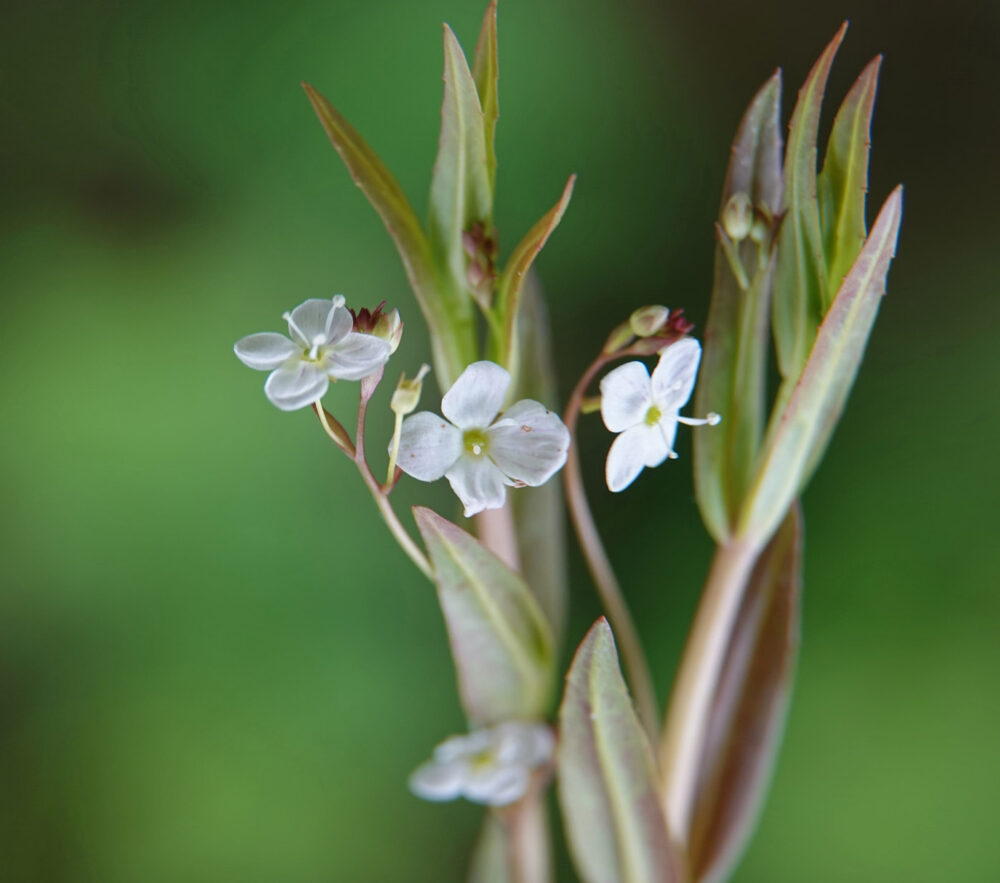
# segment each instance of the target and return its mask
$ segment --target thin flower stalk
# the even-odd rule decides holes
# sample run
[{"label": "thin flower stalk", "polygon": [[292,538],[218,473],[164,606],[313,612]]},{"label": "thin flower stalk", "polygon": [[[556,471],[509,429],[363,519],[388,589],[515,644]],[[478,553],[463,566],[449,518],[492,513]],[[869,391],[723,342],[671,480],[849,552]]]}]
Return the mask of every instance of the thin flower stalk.
[{"label": "thin flower stalk", "polygon": [[424,576],[433,581],[433,571],[426,556],[404,527],[394,509],[389,498],[392,487],[391,482],[384,486],[379,484],[367,462],[364,450],[364,429],[368,400],[363,390],[359,398],[359,406],[357,444],[352,446],[348,438],[345,448],[346,430],[317,402],[313,406],[321,424],[332,441],[354,461],[365,484],[371,494],[384,521],[399,545]]},{"label": "thin flower stalk", "polygon": [[564,415],[564,422],[570,433],[571,441],[567,462],[563,474],[567,505],[576,534],[603,607],[616,636],[641,721],[655,745],[659,731],[659,714],[654,684],[636,627],[593,518],[583,484],[576,428],[586,391],[600,370],[613,361],[635,355],[649,355],[642,345],[614,352],[602,352],[586,370],[573,390]]}]

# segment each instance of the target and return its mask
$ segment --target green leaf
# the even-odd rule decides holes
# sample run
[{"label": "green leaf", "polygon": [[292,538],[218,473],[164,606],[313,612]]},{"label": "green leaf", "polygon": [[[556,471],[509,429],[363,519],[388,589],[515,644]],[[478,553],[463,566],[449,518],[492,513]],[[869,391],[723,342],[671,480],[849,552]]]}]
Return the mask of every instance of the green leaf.
[{"label": "green leaf", "polygon": [[[703,520],[712,536],[721,544],[728,536],[746,488],[762,434],[765,409],[765,377],[768,342],[768,308],[772,277],[770,253],[760,255],[756,245],[748,239],[736,246],[717,225],[718,240],[712,296],[704,338],[704,356],[695,397],[695,413],[719,412],[724,418],[718,427],[694,433],[694,462],[696,494]],[[737,130],[721,202],[723,209],[734,194],[744,193],[773,214],[781,200],[781,138],[780,123],[781,71],[775,73],[755,95]],[[733,247],[743,267],[755,267],[748,291],[742,291],[723,250]]]},{"label": "green leaf", "polygon": [[549,707],[554,673],[554,651],[551,631],[529,588],[520,577],[470,535],[428,509],[417,506],[413,512],[429,552],[457,672],[460,696],[467,716],[473,726],[487,726],[513,718],[537,719],[544,716]]},{"label": "green leaf", "polygon": [[841,287],[825,318],[800,378],[788,396],[786,407],[775,413],[764,444],[754,482],[740,517],[740,534],[765,539],[775,530],[793,500],[800,495],[823,453],[842,411],[855,378],[886,287],[886,279],[897,241],[902,211],[902,189],[900,185],[887,198],[859,255]]},{"label": "green leaf", "polygon": [[488,234],[492,224],[492,194],[487,165],[484,117],[475,83],[462,50],[453,32],[444,25],[444,93],[439,148],[432,179],[430,209],[430,239],[436,262],[449,281],[448,296],[452,308],[471,317],[472,309],[469,295],[468,258],[463,242],[463,232],[470,232],[478,222]]},{"label": "green leaf", "polygon": [[491,192],[495,192],[495,182],[496,160],[494,144],[495,126],[499,115],[498,100],[497,0],[491,0],[485,14],[475,52],[472,72],[479,97],[484,119],[484,132],[486,151],[486,161]]},{"label": "green leaf", "polygon": [[877,56],[864,70],[847,95],[836,116],[817,184],[822,226],[827,277],[827,290],[831,295],[836,292],[861,249],[866,235],[865,208],[868,183],[868,169],[871,125],[881,58]]},{"label": "green leaf", "polygon": [[815,64],[802,88],[790,123],[784,168],[784,215],[778,239],[772,318],[779,368],[784,379],[797,377],[812,346],[826,301],[826,276],[816,188],[816,144],[822,100],[833,59],[848,27],[846,21]]},{"label": "green leaf", "polygon": [[569,177],[559,200],[528,232],[512,253],[499,279],[497,290],[496,314],[501,332],[501,339],[495,342],[495,360],[506,367],[516,364],[517,326],[522,287],[527,273],[551,234],[561,221],[572,195],[576,178],[575,174]]},{"label": "green leaf", "polygon": [[[557,648],[561,645],[567,608],[568,586],[565,511],[561,481],[550,481],[538,487],[525,487],[510,495],[520,554],[520,571],[533,591],[551,626]],[[542,288],[535,274],[530,272],[523,288],[523,302],[518,321],[518,359],[510,399],[515,401],[527,398],[553,405],[558,399],[558,387],[552,350],[549,316]]]},{"label": "green leaf", "polygon": [[587,883],[671,883],[685,879],[681,862],[668,833],[663,814],[652,750],[632,705],[621,673],[611,630],[603,617],[593,626],[578,649],[567,677],[566,689],[559,714],[560,735],[556,761],[558,794],[571,853],[579,876]]},{"label": "green leaf", "polygon": [[697,883],[719,883],[729,878],[745,847],[761,810],[779,747],[794,678],[800,631],[802,524],[800,508],[796,503],[757,561],[749,579],[734,627],[713,703],[698,778],[688,852]]},{"label": "green leaf", "polygon": [[331,142],[348,169],[353,179],[382,219],[396,246],[412,289],[430,328],[436,366],[443,384],[449,377],[453,381],[463,366],[475,358],[463,346],[462,334],[455,333],[456,320],[442,300],[428,242],[417,218],[398,183],[373,150],[339,112],[311,85],[303,83],[303,87]]}]

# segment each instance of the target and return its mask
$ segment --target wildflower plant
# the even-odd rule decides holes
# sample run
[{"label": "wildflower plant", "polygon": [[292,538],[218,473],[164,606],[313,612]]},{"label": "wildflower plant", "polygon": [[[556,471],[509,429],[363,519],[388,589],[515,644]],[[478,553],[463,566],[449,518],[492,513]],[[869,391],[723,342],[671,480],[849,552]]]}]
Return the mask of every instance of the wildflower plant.
[{"label": "wildflower plant", "polygon": [[[433,801],[464,797],[487,807],[482,835],[472,854],[470,879],[542,883],[553,878],[544,797],[554,779],[566,837],[578,875],[584,881],[721,881],[729,878],[752,831],[776,756],[796,663],[803,549],[800,495],[824,453],[853,384],[886,284],[901,219],[901,188],[889,194],[870,230],[866,226],[868,139],[880,59],[865,68],[840,107],[818,172],[817,132],[827,77],[846,24],[821,55],[800,92],[782,144],[780,70],[756,93],[737,130],[715,230],[715,277],[702,347],[682,309],[639,305],[617,325],[576,383],[565,408],[558,412],[542,293],[531,274],[533,262],[566,211],[576,181],[572,175],[553,206],[502,261],[493,217],[498,74],[495,3],[489,4],[471,66],[446,25],[442,124],[427,226],[422,225],[395,179],[364,140],[315,88],[304,88],[330,140],[395,243],[430,336],[432,368],[444,397],[419,412],[429,365],[377,396],[404,327],[397,310],[312,297],[284,315],[290,334],[258,333],[238,341],[235,354],[251,368],[269,371],[264,393],[281,410],[312,407],[324,432],[355,466],[396,542],[437,590],[469,732],[447,738],[409,780],[412,793]],[[610,436],[604,476],[610,492],[627,492],[645,469],[672,461],[678,423],[692,427],[697,505],[717,548],[662,721],[642,644],[586,498],[576,434],[581,417],[599,413]],[[566,604],[562,497],[605,612],[579,644],[559,698],[557,668]],[[411,523],[395,509],[392,493],[400,480],[434,481],[447,478],[465,513],[452,520],[418,505]],[[321,402],[331,382],[359,382],[353,432]],[[395,413],[393,437],[366,445],[366,414],[373,403]],[[771,354],[779,374],[776,394],[768,396]],[[695,417],[680,416],[693,392]]]}]

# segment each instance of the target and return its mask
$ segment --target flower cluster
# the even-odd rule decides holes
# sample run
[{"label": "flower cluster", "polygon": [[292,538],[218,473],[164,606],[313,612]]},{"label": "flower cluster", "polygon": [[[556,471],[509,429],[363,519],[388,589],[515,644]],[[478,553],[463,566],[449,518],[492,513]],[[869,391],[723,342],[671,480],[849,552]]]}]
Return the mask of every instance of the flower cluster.
[{"label": "flower cluster", "polygon": [[399,468],[418,480],[431,481],[446,477],[463,504],[466,517],[505,505],[506,486],[538,486],[545,482],[566,463],[570,439],[569,433],[559,416],[534,400],[521,400],[500,414],[511,380],[508,371],[493,362],[481,361],[469,365],[443,397],[440,407],[446,419],[426,410],[407,418],[402,425],[398,456]]},{"label": "flower cluster", "polygon": [[234,350],[238,358],[249,367],[270,372],[265,384],[265,394],[276,407],[286,411],[296,410],[319,401],[326,392],[331,380],[359,380],[375,372],[387,362],[393,348],[390,342],[376,335],[354,331],[355,320],[340,294],[329,300],[311,298],[283,316],[289,327],[289,337],[278,333],[259,333],[243,338],[235,344]]},{"label": "flower cluster", "polygon": [[612,492],[620,492],[629,486],[646,467],[655,467],[668,458],[677,458],[673,446],[678,423],[689,425],[716,425],[721,418],[713,413],[702,419],[681,417],[678,412],[688,401],[693,389],[701,355],[701,348],[697,340],[684,337],[664,350],[651,376],[643,362],[634,361],[624,364],[607,374],[601,381],[601,414],[606,427],[611,431],[619,434],[610,448],[606,464],[606,483]]},{"label": "flower cluster", "polygon": [[409,784],[414,794],[430,801],[445,801],[463,797],[478,803],[494,806],[503,806],[516,802],[528,792],[534,772],[551,763],[554,750],[554,737],[550,728],[544,724],[508,721],[489,729],[478,730],[466,735],[454,736],[437,746],[430,761],[419,767],[410,777]]}]

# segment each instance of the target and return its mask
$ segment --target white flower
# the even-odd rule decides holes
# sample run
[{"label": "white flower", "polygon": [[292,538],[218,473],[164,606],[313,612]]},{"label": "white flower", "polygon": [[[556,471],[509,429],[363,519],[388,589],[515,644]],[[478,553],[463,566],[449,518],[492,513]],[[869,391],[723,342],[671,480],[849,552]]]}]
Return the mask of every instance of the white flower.
[{"label": "white flower", "polygon": [[437,746],[430,761],[417,769],[409,779],[410,790],[419,797],[433,801],[443,801],[464,797],[472,801],[493,806],[503,806],[517,801],[527,793],[534,771],[550,763],[554,748],[554,736],[547,725],[510,721],[489,729],[478,730],[463,736],[454,736]]},{"label": "white flower", "polygon": [[469,365],[442,399],[441,408],[446,420],[426,410],[407,418],[402,425],[397,465],[406,473],[422,481],[433,481],[445,476],[464,505],[467,518],[486,509],[500,508],[505,502],[505,486],[540,486],[563,466],[566,461],[570,438],[568,431],[558,416],[536,401],[522,399],[497,417],[510,383],[510,373],[493,362],[481,361]]},{"label": "white flower", "polygon": [[354,321],[342,295],[336,295],[332,300],[310,299],[283,315],[289,326],[290,338],[278,333],[260,333],[243,338],[235,344],[234,350],[238,358],[249,367],[272,372],[265,383],[265,393],[272,403],[282,410],[291,411],[313,404],[326,393],[330,379],[358,380],[376,371],[388,360],[391,350],[389,343],[375,336],[352,331]]},{"label": "white flower", "polygon": [[620,433],[611,446],[606,463],[606,480],[611,492],[622,491],[631,484],[644,468],[657,466],[669,457],[676,458],[673,446],[678,422],[690,425],[715,425],[722,419],[716,414],[709,414],[706,419],[682,418],[678,412],[687,402],[693,389],[701,354],[700,344],[694,338],[683,338],[664,350],[651,377],[645,365],[638,361],[629,362],[610,372],[601,381],[601,414],[606,427],[613,432]]}]

